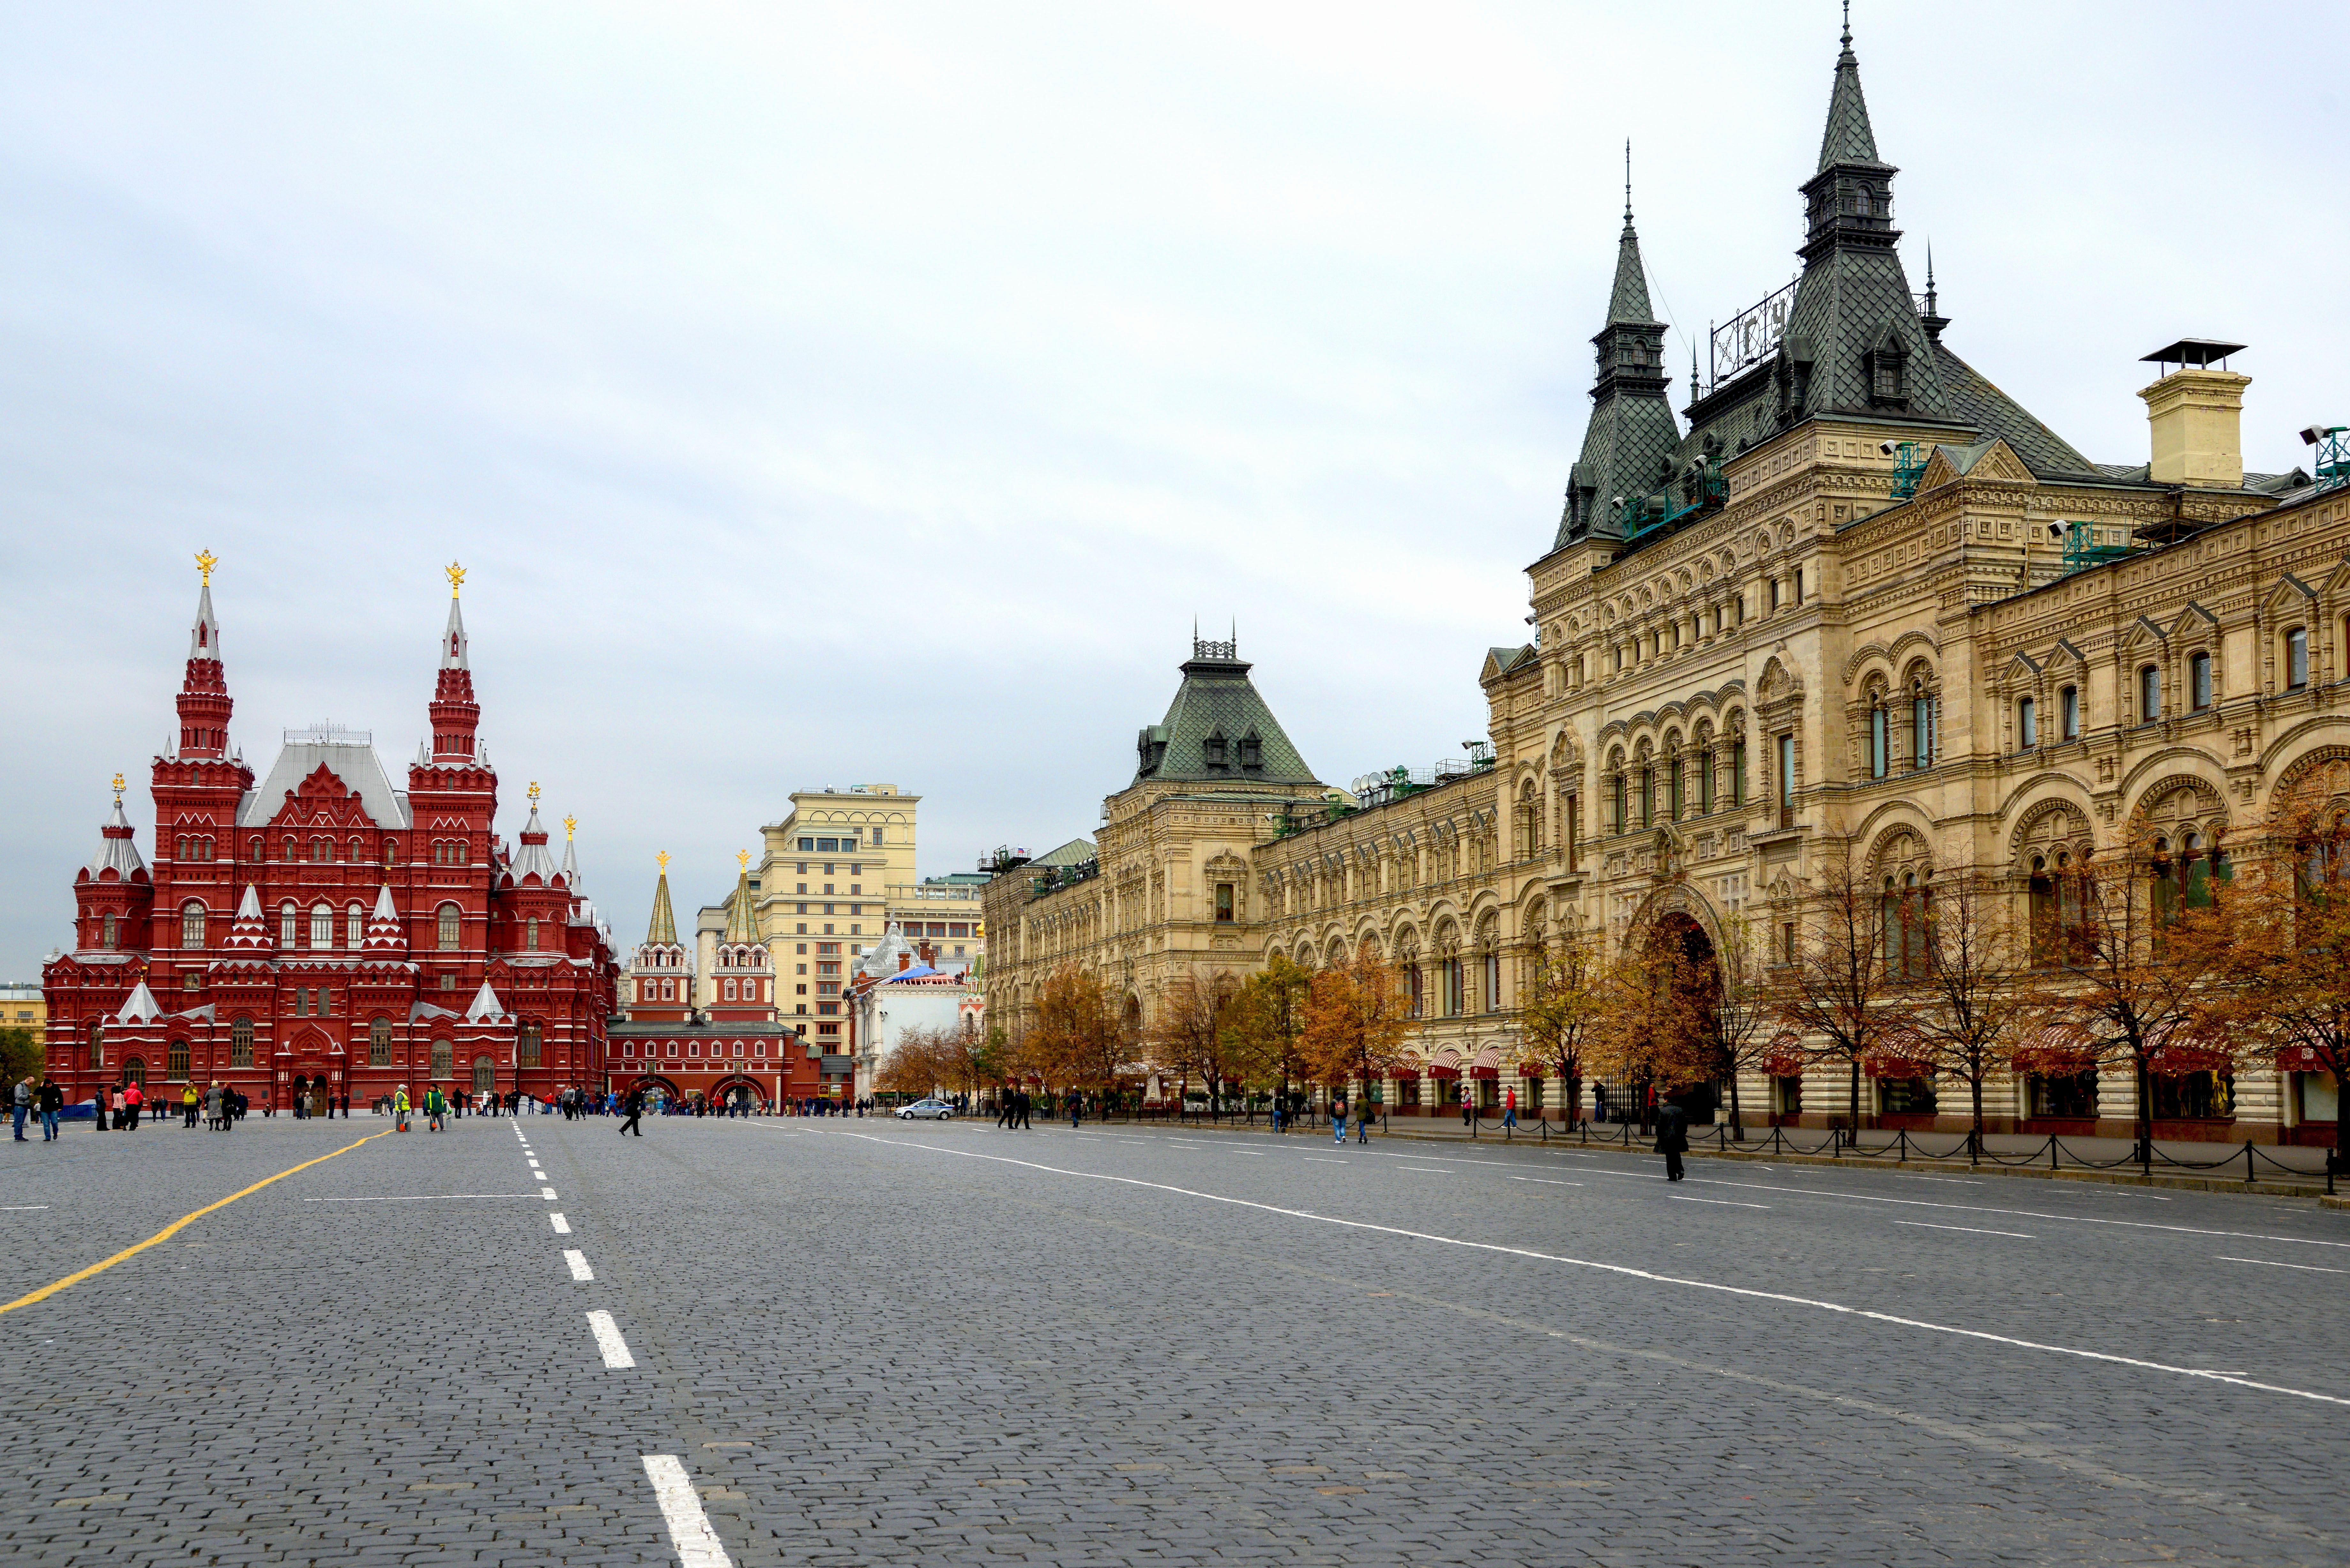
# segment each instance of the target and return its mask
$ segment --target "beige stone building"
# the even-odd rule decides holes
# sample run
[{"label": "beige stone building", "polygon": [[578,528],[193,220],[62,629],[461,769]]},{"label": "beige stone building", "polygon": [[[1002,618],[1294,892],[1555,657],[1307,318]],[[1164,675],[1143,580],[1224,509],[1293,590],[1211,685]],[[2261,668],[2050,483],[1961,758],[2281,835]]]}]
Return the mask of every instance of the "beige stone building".
[{"label": "beige stone building", "polygon": [[[755,897],[761,936],[776,965],[778,1014],[783,1023],[833,1054],[847,1047],[847,986],[858,965],[894,921],[910,943],[926,944],[938,969],[958,975],[981,966],[985,950],[980,878],[969,873],[923,879],[916,872],[920,797],[885,783],[794,791],[786,816],[764,827],[750,886]],[[711,964],[727,922],[730,901],[702,907],[696,921],[700,1002],[707,1007],[714,981]]]},{"label": "beige stone building", "polygon": [[[1275,950],[1315,963],[1371,943],[1406,968],[1419,1001],[1421,1075],[1382,1086],[1391,1110],[1543,1087],[1517,1074],[1513,996],[1531,944],[1572,925],[1632,943],[1669,919],[1710,941],[1781,942],[1795,898],[1830,854],[1851,854],[1894,888],[1957,867],[1990,867],[2019,903],[2064,865],[2159,838],[2178,867],[2247,829],[2308,771],[2350,758],[2350,476],[2341,434],[2316,431],[2315,473],[2246,474],[2241,463],[2240,346],[2186,340],[2149,357],[2147,452],[2118,463],[2082,455],[1959,356],[1933,285],[1912,296],[1893,228],[1893,167],[1878,156],[1847,36],[1816,168],[1804,182],[1801,276],[1713,335],[1711,370],[1677,412],[1628,205],[1597,350],[1591,419],[1554,539],[1528,571],[1536,641],[1484,654],[1491,743],[1451,769],[1360,779],[1353,805],[1335,803],[1278,732],[1230,646],[1199,645],[1166,722],[1143,732],[1137,776],[1108,800],[1096,855],[1051,870],[1007,863],[988,888],[990,1012],[1016,1033],[1041,978],[1072,961],[1113,978],[1139,1018],[1182,970],[1248,971]],[[2324,1082],[2259,1065],[2229,1086],[2157,1085],[2165,1135],[2293,1139],[2337,1114]],[[2135,1085],[2105,1079],[2001,1083],[1991,1106],[2001,1126],[2119,1131],[2136,1113]],[[1742,1103],[1798,1121],[1841,1105],[1841,1085],[1794,1077],[1742,1084]],[[1931,1088],[1908,1080],[1870,1085],[1870,1113],[1934,1126]]]}]

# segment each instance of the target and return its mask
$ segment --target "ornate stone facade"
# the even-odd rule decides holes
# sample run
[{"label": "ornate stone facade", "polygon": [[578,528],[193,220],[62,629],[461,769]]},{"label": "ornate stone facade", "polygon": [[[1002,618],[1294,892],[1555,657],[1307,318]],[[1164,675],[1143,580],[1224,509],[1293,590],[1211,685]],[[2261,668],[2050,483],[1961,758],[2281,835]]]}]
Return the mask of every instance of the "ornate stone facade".
[{"label": "ornate stone facade", "polygon": [[[1511,1007],[1531,943],[1569,924],[1632,942],[1666,911],[1684,913],[1714,940],[1773,940],[1827,852],[1855,855],[1875,873],[1987,867],[2022,900],[2037,859],[2123,850],[2139,826],[2213,844],[2259,818],[2304,771],[2350,754],[2350,489],[2303,474],[2245,475],[2236,431],[2244,378],[2217,367],[2237,346],[2185,341],[2147,389],[2151,462],[2091,463],[1945,346],[1936,291],[1909,296],[1891,225],[1892,168],[1877,159],[1848,36],[1837,65],[1819,171],[1806,184],[1805,266],[1761,353],[1736,353],[1674,419],[1628,207],[1599,354],[1594,412],[1553,548],[1528,569],[1537,641],[1486,654],[1491,749],[1451,777],[1374,781],[1356,808],[1324,804],[1320,787],[1164,787],[1145,775],[1107,801],[1097,875],[1042,877],[1012,865],[990,885],[991,1004],[1015,1033],[1042,975],[1068,961],[1114,976],[1146,1018],[1157,990],[1184,966],[1246,971],[1277,950],[1315,963],[1369,943],[1407,967],[1421,999],[1420,1052],[1430,1069],[1519,1088]],[[2180,1132],[2273,1139],[2334,1111],[2289,1074],[2241,1073],[2230,1119]],[[2134,1086],[2107,1081],[2093,1115],[2113,1131],[2134,1113]],[[2001,1085],[2001,1125],[2033,1120],[2030,1085]],[[1789,1106],[1799,1087],[1742,1085],[1744,1105]],[[1417,1099],[1416,1085],[1387,1085],[1388,1105]],[[1230,919],[1213,906],[1222,885],[1237,889]]]}]

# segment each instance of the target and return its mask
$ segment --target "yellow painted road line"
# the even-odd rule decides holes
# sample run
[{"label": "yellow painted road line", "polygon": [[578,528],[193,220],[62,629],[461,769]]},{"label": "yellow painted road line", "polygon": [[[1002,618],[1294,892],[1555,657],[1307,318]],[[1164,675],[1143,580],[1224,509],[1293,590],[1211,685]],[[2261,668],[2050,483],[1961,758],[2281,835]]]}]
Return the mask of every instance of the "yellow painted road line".
[{"label": "yellow painted road line", "polygon": [[145,1250],[164,1241],[192,1222],[275,1182],[356,1148],[394,1129],[359,1138],[350,1145],[276,1174],[180,1219],[150,1238],[0,1307],[0,1314],[36,1303],[67,1288],[88,1279]]}]

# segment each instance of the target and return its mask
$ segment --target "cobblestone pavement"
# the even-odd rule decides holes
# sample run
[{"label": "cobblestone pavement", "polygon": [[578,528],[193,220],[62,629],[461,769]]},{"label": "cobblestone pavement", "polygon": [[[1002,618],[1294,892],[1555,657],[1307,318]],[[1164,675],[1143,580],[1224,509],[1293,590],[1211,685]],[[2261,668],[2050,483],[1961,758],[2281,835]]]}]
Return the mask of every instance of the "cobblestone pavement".
[{"label": "cobblestone pavement", "polygon": [[[2350,1372],[2340,1361],[2350,1217],[2288,1200],[1691,1159],[1690,1181],[1668,1188],[1653,1157],[1124,1129],[1003,1133],[985,1122],[655,1120],[623,1143],[611,1121],[530,1117],[375,1138],[244,1197],[95,1276],[0,1317],[10,1403],[0,1455],[9,1563],[660,1563],[718,1561],[693,1542],[701,1517],[735,1563],[2339,1563],[2349,1558]],[[0,1147],[0,1300],[16,1300],[265,1178],[386,1129],[364,1115],[348,1122],[250,1121],[229,1136],[167,1127]],[[698,1494],[658,1494],[646,1456],[675,1455]]]}]

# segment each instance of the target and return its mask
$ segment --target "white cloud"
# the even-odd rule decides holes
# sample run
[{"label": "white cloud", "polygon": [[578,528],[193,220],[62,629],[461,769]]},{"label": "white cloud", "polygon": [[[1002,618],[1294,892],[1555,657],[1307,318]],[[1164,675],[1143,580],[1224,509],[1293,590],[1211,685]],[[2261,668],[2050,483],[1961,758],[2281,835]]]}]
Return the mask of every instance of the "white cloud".
[{"label": "white cloud", "polygon": [[[0,829],[0,972],[28,977],[66,930],[71,874],[95,842],[108,774],[140,771],[170,732],[196,548],[216,549],[237,739],[265,769],[280,728],[327,716],[371,729],[396,767],[422,732],[446,560],[463,557],[485,733],[516,807],[529,777],[580,818],[590,888],[632,940],[664,846],[689,903],[723,891],[732,857],[796,785],[889,780],[925,794],[925,869],[954,869],[995,842],[1058,843],[1130,772],[1130,732],[1162,711],[1193,615],[1240,629],[1274,709],[1326,777],[1449,753],[1483,722],[1474,674],[1486,645],[1523,638],[1523,566],[1546,547],[1586,406],[1589,347],[1613,259],[1623,136],[1635,138],[1639,223],[1661,309],[1695,333],[1786,279],[1835,53],[1833,5],[1797,6],[645,7],[18,8],[0,55],[0,400],[17,748]],[[2268,469],[2300,460],[2290,432],[2338,400],[2341,88],[2289,61],[2334,57],[2348,40],[2339,7],[2142,5],[2120,29],[2106,13],[1994,2],[1967,15],[1864,6],[1857,46],[1915,275],[1930,235],[1955,347],[2094,457],[2143,456],[2139,353],[2186,332],[2251,342],[2248,456]]]}]

